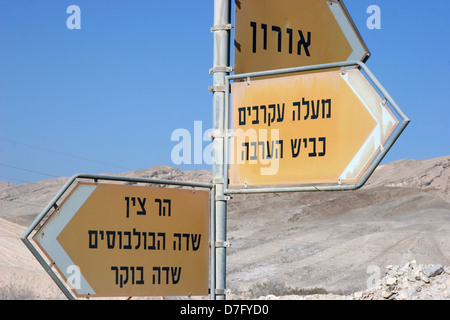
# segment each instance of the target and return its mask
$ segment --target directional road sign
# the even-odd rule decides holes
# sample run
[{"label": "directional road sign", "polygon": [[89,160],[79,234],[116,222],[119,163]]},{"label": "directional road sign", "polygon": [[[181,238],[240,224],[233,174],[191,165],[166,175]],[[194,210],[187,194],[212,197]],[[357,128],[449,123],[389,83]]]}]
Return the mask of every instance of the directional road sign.
[{"label": "directional road sign", "polygon": [[384,101],[358,69],[343,71],[326,71],[267,79],[231,83],[231,128],[234,136],[231,141],[229,185],[249,187],[254,186],[344,184],[354,183],[359,180],[375,156],[379,152],[398,124],[398,120],[386,105]]},{"label": "directional road sign", "polygon": [[366,61],[370,54],[342,1],[318,0],[279,0],[238,0],[235,6],[235,74],[319,64],[351,60]]},{"label": "directional road sign", "polygon": [[44,253],[56,267],[61,276],[71,285],[76,296],[106,297],[111,296],[129,296],[208,295],[209,211],[209,192],[204,190],[97,183],[79,183],[33,237]]}]

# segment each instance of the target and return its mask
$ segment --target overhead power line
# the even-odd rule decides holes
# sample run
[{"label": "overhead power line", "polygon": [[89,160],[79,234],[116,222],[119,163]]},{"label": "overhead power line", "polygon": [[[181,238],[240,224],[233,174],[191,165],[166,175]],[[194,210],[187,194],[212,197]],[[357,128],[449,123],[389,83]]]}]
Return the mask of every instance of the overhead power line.
[{"label": "overhead power line", "polygon": [[129,168],[127,168],[113,164],[96,160],[91,159],[79,156],[50,149],[37,146],[21,142],[0,137],[0,140],[2,140],[21,145],[28,147],[33,148],[52,153],[62,155],[68,157],[79,159],[84,161],[88,161],[94,163],[105,165],[113,167],[124,170],[129,170]]},{"label": "overhead power line", "polygon": [[26,171],[32,173],[43,175],[47,176],[52,177],[58,178],[58,176],[47,173],[42,172],[34,170],[23,168],[6,164],[1,164],[0,162],[0,166],[11,168],[19,170]]}]

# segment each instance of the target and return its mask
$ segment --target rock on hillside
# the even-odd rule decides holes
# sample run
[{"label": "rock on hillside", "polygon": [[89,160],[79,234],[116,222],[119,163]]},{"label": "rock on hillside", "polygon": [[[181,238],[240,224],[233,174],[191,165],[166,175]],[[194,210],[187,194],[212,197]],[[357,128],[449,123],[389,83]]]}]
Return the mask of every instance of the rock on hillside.
[{"label": "rock on hillside", "polygon": [[372,287],[364,291],[354,293],[352,298],[367,300],[378,300],[382,299],[397,300],[446,300],[450,299],[450,267],[445,267],[440,264],[432,264],[426,265],[422,264],[418,264],[416,260],[412,260],[403,266],[394,266],[390,265],[386,266],[386,275]]},{"label": "rock on hillside", "polygon": [[324,294],[306,295],[294,295],[279,296],[270,294],[258,297],[259,300],[450,300],[450,267],[439,265],[441,264],[431,265],[418,264],[416,260],[412,260],[403,266],[394,266],[390,265],[386,266],[386,272],[383,278],[374,281],[370,279],[368,281],[371,288],[361,291],[355,292],[349,295]]},{"label": "rock on hillside", "polygon": [[399,187],[416,188],[422,190],[436,191],[449,202],[450,200],[450,156],[421,160],[415,160],[409,159],[401,160],[379,166],[367,183],[367,186],[376,186]]}]

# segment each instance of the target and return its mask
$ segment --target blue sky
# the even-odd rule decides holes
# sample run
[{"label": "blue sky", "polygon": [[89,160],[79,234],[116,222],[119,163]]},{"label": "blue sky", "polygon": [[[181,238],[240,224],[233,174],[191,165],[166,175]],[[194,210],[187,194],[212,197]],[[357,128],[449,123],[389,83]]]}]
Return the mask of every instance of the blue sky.
[{"label": "blue sky", "polygon": [[[212,95],[207,89],[213,82],[209,71],[213,62],[213,37],[210,29],[213,24],[213,1],[95,0],[48,0],[44,1],[0,0],[0,179],[18,184],[80,173],[119,173],[164,164],[185,170],[210,168],[207,164],[175,165],[171,159],[171,150],[178,143],[170,140],[172,132],[180,127],[194,133],[194,121],[202,121],[203,132],[212,127]],[[448,29],[449,0],[346,0],[345,4],[372,54],[367,65],[410,119],[410,124],[386,156],[384,163],[406,158],[421,159],[450,155],[449,117],[450,113],[450,33]],[[73,4],[81,8],[81,30],[69,30],[66,25],[67,7]],[[366,11],[371,4],[381,8],[381,29],[368,30],[366,22],[370,15]]]}]

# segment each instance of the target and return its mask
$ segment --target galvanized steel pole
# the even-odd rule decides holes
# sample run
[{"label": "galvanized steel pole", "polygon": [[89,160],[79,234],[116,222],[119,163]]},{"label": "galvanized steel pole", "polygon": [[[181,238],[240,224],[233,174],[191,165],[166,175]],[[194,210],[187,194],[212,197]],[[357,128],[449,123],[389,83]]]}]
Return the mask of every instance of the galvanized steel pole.
[{"label": "galvanized steel pole", "polygon": [[215,262],[216,266],[215,277],[215,288],[211,288],[211,297],[220,300],[226,300],[226,231],[227,199],[224,194],[224,141],[225,137],[224,130],[225,90],[225,78],[231,70],[230,66],[230,54],[231,0],[214,0],[214,25],[212,29],[214,37],[213,64],[211,71],[213,75],[213,85],[210,89],[213,93],[213,151],[212,174],[213,181],[216,193],[215,197],[216,241],[210,245],[215,246],[216,257]]}]

